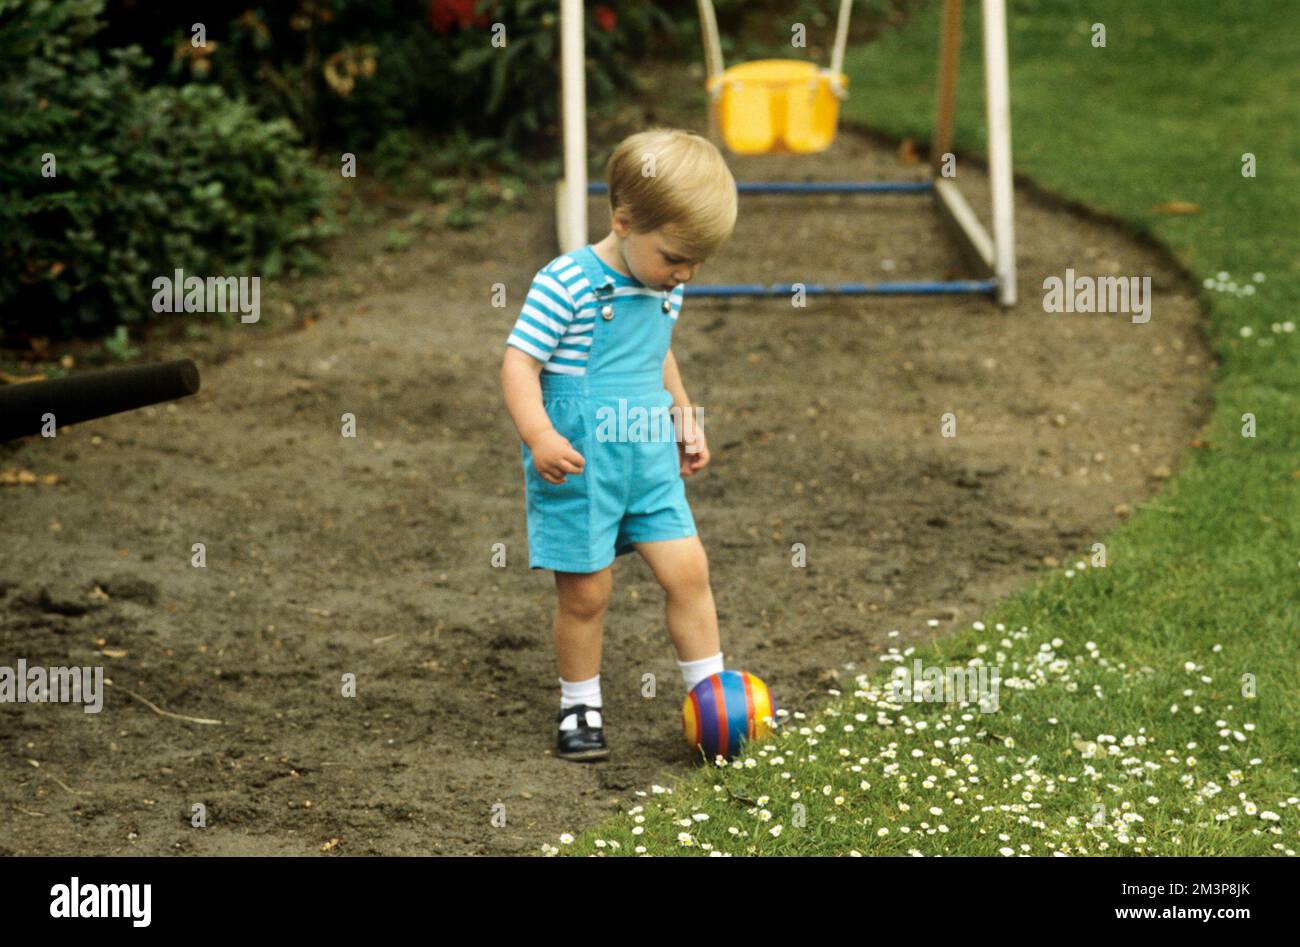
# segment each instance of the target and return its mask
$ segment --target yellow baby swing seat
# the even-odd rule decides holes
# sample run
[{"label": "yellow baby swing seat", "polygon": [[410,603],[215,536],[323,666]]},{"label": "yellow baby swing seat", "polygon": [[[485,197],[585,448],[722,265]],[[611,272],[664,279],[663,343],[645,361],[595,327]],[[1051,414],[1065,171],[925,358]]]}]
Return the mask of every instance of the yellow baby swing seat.
[{"label": "yellow baby swing seat", "polygon": [[847,96],[848,79],[842,70],[852,0],[841,0],[835,43],[830,69],[819,68],[815,63],[800,60],[764,59],[740,64],[724,69],[712,0],[697,0],[700,11],[708,77],[706,83],[715,125],[729,151],[743,155],[775,153],[815,153],[825,150],[833,142],[837,128],[840,100]]},{"label": "yellow baby swing seat", "polygon": [[848,78],[804,61],[767,59],[732,66],[708,82],[708,89],[716,114],[717,125],[728,148],[735,153],[745,155],[772,153],[816,153],[824,150],[833,142],[837,127],[840,99],[847,95]]}]

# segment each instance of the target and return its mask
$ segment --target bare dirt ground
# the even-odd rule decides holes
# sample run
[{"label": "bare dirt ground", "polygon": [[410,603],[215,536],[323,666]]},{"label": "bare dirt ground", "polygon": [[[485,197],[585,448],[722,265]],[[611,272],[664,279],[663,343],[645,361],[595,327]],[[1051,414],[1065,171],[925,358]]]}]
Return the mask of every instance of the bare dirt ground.
[{"label": "bare dirt ground", "polygon": [[[0,488],[0,665],[103,665],[111,681],[101,714],[49,703],[0,706],[0,854],[312,854],[533,853],[694,765],[680,732],[681,682],[663,620],[661,591],[639,557],[619,558],[601,668],[610,761],[576,765],[551,757],[559,692],[551,647],[553,575],[528,570],[519,445],[497,383],[504,343],[534,271],[555,255],[552,193],[536,191],[515,212],[473,232],[425,231],[401,254],[382,253],[383,226],[334,241],[329,272],[307,284],[320,303],[313,324],[283,314],[270,289],[274,316],[194,344],[164,325],[143,342],[145,361],[193,357],[204,381],[197,397],[0,447],[0,466],[61,476],[58,485]],[[714,462],[686,485],[711,565],[727,663],[767,679],[781,707],[812,711],[823,694],[891,646],[906,647],[959,627],[1057,561],[1073,561],[1117,522],[1116,508],[1155,494],[1208,414],[1211,370],[1193,285],[1154,250],[1020,187],[1016,214],[1022,302],[1006,312],[983,298],[811,298],[803,310],[784,300],[687,300],[673,341],[688,392],[703,409]],[[744,197],[734,240],[696,276],[699,282],[835,281],[971,275],[925,197]],[[738,180],[919,178],[893,148],[846,129],[831,151],[814,158],[730,158]],[[1044,313],[1041,282],[1072,267],[1082,274],[1150,275],[1155,298],[1151,322],[1136,326],[1124,315]],[[622,133],[659,122],[703,130],[701,113],[659,108],[630,112],[592,138],[606,152]],[[963,161],[958,179],[979,212],[988,204],[982,172]],[[593,198],[591,240],[605,234],[606,206]],[[126,690],[173,714],[221,720],[208,726],[158,714]],[[359,437],[340,437],[343,413],[356,414]],[[208,828],[190,827],[193,803],[207,806]],[[791,567],[791,544],[806,544],[807,568]],[[640,697],[645,672],[658,677],[658,698]],[[191,566],[192,544],[206,543],[207,568]],[[957,415],[957,437],[940,436],[943,413]],[[339,695],[345,673],[357,675],[357,697]],[[506,285],[508,305],[492,307],[495,283]],[[693,83],[668,67],[657,82]],[[508,564],[492,566],[500,542]]]}]

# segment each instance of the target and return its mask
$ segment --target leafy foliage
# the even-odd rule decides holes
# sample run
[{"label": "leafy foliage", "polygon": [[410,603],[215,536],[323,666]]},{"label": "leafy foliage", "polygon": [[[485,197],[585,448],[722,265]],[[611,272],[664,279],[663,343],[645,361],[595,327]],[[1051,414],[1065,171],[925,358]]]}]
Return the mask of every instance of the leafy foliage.
[{"label": "leafy foliage", "polygon": [[[193,13],[181,6],[127,22],[129,35],[168,55],[153,67],[156,78],[214,82],[254,103],[263,117],[288,117],[315,147],[357,152],[372,150],[390,130],[403,128],[437,134],[458,130],[517,149],[559,121],[559,4],[554,0],[297,0],[291,3],[251,7],[225,22],[207,22],[206,49],[194,49],[191,34]],[[633,92],[636,62],[656,45],[656,38],[689,32],[690,43],[698,43],[692,13],[684,18],[685,0],[665,4],[631,0],[587,4],[585,48],[588,64],[588,97],[593,103]]]},{"label": "leafy foliage", "polygon": [[142,88],[136,73],[148,63],[137,46],[101,52],[87,43],[101,27],[103,0],[0,0],[0,154],[0,319],[4,336],[103,334],[119,322],[136,322],[147,316],[153,278],[181,268],[190,274],[275,275],[287,265],[310,266],[314,260],[305,243],[329,229],[324,214],[329,181],[297,143],[298,133],[289,120],[262,121],[249,104],[212,85]]}]

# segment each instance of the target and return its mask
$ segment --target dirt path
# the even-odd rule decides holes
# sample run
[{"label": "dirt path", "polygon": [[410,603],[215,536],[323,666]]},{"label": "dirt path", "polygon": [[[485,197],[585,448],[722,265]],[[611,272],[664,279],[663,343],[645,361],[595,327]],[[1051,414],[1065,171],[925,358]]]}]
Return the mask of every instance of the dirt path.
[{"label": "dirt path", "polygon": [[[601,669],[611,761],[581,766],[550,757],[558,690],[551,646],[552,574],[528,571],[519,446],[500,396],[497,374],[505,339],[534,271],[555,254],[551,194],[535,193],[509,221],[471,233],[425,232],[404,254],[381,254],[383,228],[336,241],[333,273],[312,285],[324,301],[314,326],[240,327],[202,345],[152,340],[147,360],[194,357],[204,380],[198,397],[0,448],[0,465],[62,475],[63,485],[0,489],[0,664],[103,665],[112,682],[102,714],[46,704],[0,706],[0,854],[308,853],[389,854],[534,852],[691,766],[678,721],[682,686],[662,618],[662,593],[638,557],[619,559]],[[715,461],[686,487],[710,559],[727,663],[761,675],[786,708],[813,710],[826,688],[872,664],[876,654],[953,630],[1045,568],[1044,557],[1073,561],[1116,522],[1115,507],[1150,497],[1207,415],[1211,366],[1191,285],[1158,256],[1110,227],[1075,217],[1021,190],[1016,207],[1023,303],[1007,312],[980,298],[814,299],[801,311],[782,301],[688,301],[673,341],[688,392],[703,409]],[[699,273],[699,282],[910,278],[967,274],[925,198],[744,197],[734,241]],[[1115,315],[1045,314],[1038,286],[1070,265],[1083,274],[1151,275],[1156,299],[1149,325]],[[844,132],[832,151],[813,160],[731,158],[738,179],[913,177],[921,172],[862,136]],[[159,716],[119,688],[127,687],[169,712],[222,720],[211,727]],[[960,180],[978,210],[987,204],[983,176],[963,165]],[[668,115],[661,106],[651,119],[697,127],[698,114]],[[342,413],[356,414],[359,438],[339,437]],[[190,828],[191,804],[207,805],[209,827]],[[604,234],[605,207],[592,200],[593,240]],[[808,568],[790,567],[792,543],[807,545]],[[958,437],[940,437],[940,416],[956,413]],[[658,698],[639,696],[645,672],[658,678]],[[343,674],[357,675],[357,698],[339,696]],[[207,568],[191,567],[192,544],[206,543]],[[491,307],[493,283],[509,291],[505,309]],[[493,544],[505,544],[507,567],[492,568]]]}]

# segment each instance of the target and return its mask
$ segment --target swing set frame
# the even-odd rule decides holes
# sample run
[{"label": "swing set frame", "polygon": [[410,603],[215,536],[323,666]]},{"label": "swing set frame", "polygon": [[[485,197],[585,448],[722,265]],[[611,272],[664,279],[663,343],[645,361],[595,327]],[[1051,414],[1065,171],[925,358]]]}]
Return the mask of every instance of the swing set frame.
[{"label": "swing set frame", "polygon": [[[957,186],[956,178],[943,176],[946,155],[951,154],[963,0],[944,0],[939,51],[936,105],[930,160],[931,179],[917,182],[865,181],[829,182],[737,182],[738,192],[793,195],[825,193],[880,194],[931,194],[937,208],[987,272],[985,279],[823,284],[808,283],[684,285],[686,296],[789,296],[800,287],[808,295],[923,295],[988,294],[1004,307],[1016,303],[1016,272],[1008,62],[1005,0],[979,0],[982,6],[984,76],[992,232],[987,231]],[[572,252],[587,244],[589,195],[607,193],[604,182],[587,182],[587,146],[583,0],[560,0],[561,78],[564,178],[556,184],[557,234],[560,252]],[[699,0],[709,76],[721,71],[721,59],[711,2]],[[836,46],[842,48],[841,36],[847,31],[847,20],[842,7]],[[716,136],[716,127],[710,107],[710,134]]]}]

